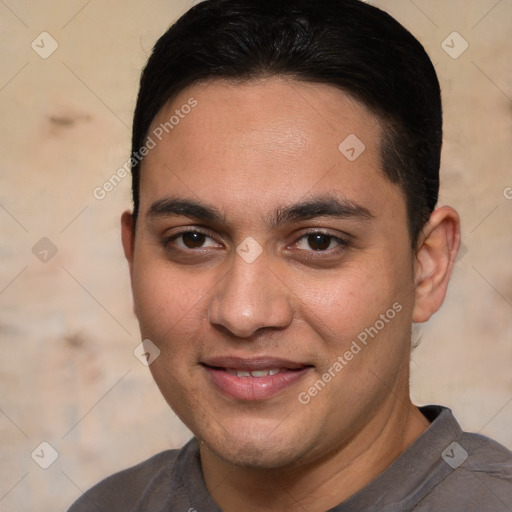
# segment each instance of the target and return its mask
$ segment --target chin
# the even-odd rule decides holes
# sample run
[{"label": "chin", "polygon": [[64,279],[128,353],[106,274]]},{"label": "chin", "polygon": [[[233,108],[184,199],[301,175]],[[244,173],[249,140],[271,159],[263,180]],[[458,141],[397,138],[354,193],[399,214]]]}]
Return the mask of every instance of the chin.
[{"label": "chin", "polygon": [[213,433],[211,429],[202,436],[199,436],[211,452],[228,464],[246,468],[259,469],[270,469],[293,465],[296,461],[302,457],[305,450],[304,442],[298,428],[295,436],[287,427],[287,431],[279,430],[279,424],[270,426],[256,424],[240,426],[234,431],[221,430]]},{"label": "chin", "polygon": [[297,448],[289,450],[283,449],[276,450],[276,446],[260,445],[250,442],[239,445],[226,445],[219,443],[215,443],[209,444],[206,440],[206,446],[219,458],[231,465],[258,470],[259,469],[265,470],[281,468],[292,465],[298,457]]}]

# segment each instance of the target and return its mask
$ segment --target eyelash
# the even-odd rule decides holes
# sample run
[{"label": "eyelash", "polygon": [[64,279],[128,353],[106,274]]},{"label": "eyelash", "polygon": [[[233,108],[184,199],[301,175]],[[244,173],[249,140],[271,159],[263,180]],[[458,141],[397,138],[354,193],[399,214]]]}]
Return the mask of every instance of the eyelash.
[{"label": "eyelash", "polygon": [[[350,242],[347,238],[343,238],[321,230],[315,230],[302,234],[294,243],[296,246],[300,241],[305,240],[310,236],[319,235],[323,235],[330,238],[330,242],[335,241],[339,245],[333,249],[319,250],[310,249],[310,250],[299,249],[299,251],[315,254],[326,255],[326,254],[330,255],[341,250],[348,248],[350,246]],[[206,232],[205,232],[195,228],[193,229],[184,230],[167,237],[162,240],[162,246],[168,250],[170,249],[169,245],[182,236],[188,233],[194,233],[202,235],[212,240],[214,240],[212,236]],[[178,251],[187,252],[197,252],[205,249],[200,247],[196,249],[185,248],[171,248]]]}]

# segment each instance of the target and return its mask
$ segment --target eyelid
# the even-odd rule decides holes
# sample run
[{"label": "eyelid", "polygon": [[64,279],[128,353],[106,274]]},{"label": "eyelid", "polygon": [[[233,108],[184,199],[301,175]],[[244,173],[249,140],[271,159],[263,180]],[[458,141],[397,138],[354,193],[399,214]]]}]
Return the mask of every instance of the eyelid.
[{"label": "eyelid", "polygon": [[[184,234],[189,233],[198,233],[210,239],[219,245],[219,242],[212,235],[208,230],[192,226],[187,227],[180,227],[178,232],[163,237],[161,244],[165,247],[163,248],[168,248],[169,243],[177,239]],[[199,251],[206,248],[201,247],[196,249],[185,248],[179,248],[178,246],[177,250],[188,251]]]},{"label": "eyelid", "polygon": [[[300,251],[314,254],[319,256],[320,258],[322,254],[326,255],[347,248],[350,244],[350,236],[346,234],[345,235],[335,234],[325,229],[318,228],[316,229],[310,229],[302,233],[299,237],[295,239],[292,245],[295,246],[302,240],[303,240],[309,236],[320,234],[329,237],[338,243],[337,247],[325,250],[303,249],[297,249]],[[184,226],[179,228],[179,231],[170,235],[163,237],[161,244],[167,249],[169,244],[177,239],[184,234],[189,233],[198,233],[208,238],[219,245],[223,245],[212,234],[208,229],[194,226]],[[175,247],[178,250],[185,251],[198,252],[202,250],[212,248],[210,247],[201,247],[194,249],[189,248]]]},{"label": "eyelid", "polygon": [[337,242],[338,246],[334,248],[321,251],[312,249],[309,250],[305,249],[297,249],[300,251],[306,252],[319,255],[324,254],[331,254],[341,249],[347,248],[351,243],[349,235],[342,236],[339,234],[334,234],[324,229],[310,229],[294,240],[293,245],[297,245],[299,241],[303,240],[309,236],[320,234],[329,237]]},{"label": "eyelid", "polygon": [[333,232],[327,228],[306,228],[304,232],[303,232],[298,236],[297,240],[303,238],[307,236],[315,235],[319,234],[331,237],[342,241],[349,242],[352,237],[346,233],[340,233],[339,231]]}]

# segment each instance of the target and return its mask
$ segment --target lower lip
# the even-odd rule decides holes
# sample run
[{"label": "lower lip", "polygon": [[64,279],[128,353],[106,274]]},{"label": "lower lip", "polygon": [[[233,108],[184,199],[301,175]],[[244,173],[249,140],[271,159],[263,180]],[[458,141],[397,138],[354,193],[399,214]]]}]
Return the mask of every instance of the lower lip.
[{"label": "lower lip", "polygon": [[206,366],[203,366],[209,375],[214,385],[225,394],[231,397],[239,400],[254,401],[266,399],[293,385],[303,378],[311,368],[309,367],[299,370],[281,372],[274,375],[270,375],[263,377],[239,377],[235,375],[229,374],[225,371]]}]

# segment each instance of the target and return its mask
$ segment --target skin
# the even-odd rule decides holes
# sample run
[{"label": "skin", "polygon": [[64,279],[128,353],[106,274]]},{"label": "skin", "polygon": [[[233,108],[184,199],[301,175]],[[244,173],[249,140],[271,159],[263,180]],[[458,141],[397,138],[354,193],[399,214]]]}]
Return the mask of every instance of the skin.
[{"label": "skin", "polygon": [[[409,399],[409,365],[412,322],[425,322],[442,304],[460,239],[458,215],[449,206],[436,209],[421,234],[415,251],[411,249],[403,191],[385,179],[379,160],[380,126],[377,118],[362,105],[333,87],[274,77],[240,84],[219,80],[191,86],[163,108],[153,123],[152,130],[167,119],[193,96],[199,104],[145,158],[141,171],[140,212],[135,229],[131,212],[122,215],[122,241],[130,269],[135,307],[143,339],[151,339],[162,352],[149,368],[168,403],[199,440],[203,474],[210,493],[223,511],[323,511],[344,501],[375,478],[428,427],[428,422]],[[201,363],[212,356],[275,356],[312,365],[298,382],[263,400],[237,400],[216,389]],[[403,307],[306,406],[297,399],[323,376],[365,328],[370,327],[397,302]],[[368,215],[330,216],[292,219],[276,225],[271,222],[276,210],[320,198],[333,198],[367,210]],[[217,209],[223,220],[199,219],[182,215],[149,213],[154,202],[177,197]],[[349,161],[337,147],[351,133],[365,143],[365,149],[355,161]],[[235,250],[248,236],[256,240],[263,250],[256,260],[248,264]],[[207,237],[187,235],[168,240],[185,229],[200,230]],[[316,238],[304,236],[320,231],[328,235],[320,249]]]}]

